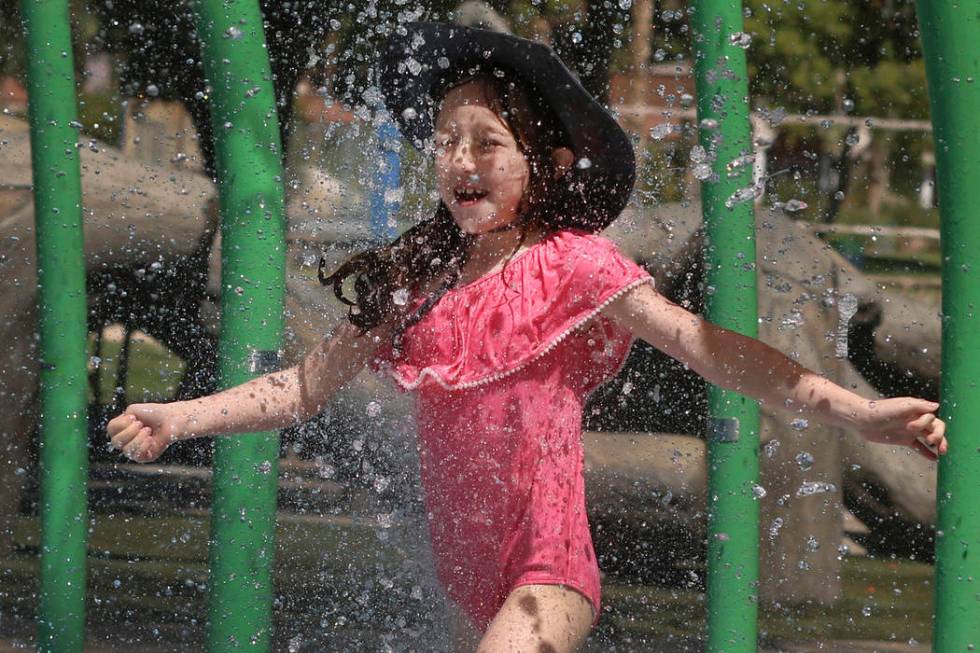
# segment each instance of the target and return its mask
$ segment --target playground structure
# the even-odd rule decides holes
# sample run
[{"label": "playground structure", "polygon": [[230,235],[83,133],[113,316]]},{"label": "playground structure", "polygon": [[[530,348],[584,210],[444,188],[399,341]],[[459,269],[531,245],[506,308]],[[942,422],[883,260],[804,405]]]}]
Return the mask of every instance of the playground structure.
[{"label": "playground structure", "polygon": [[[42,449],[44,537],[39,645],[47,650],[80,649],[84,591],[84,523],[84,478],[84,395],[74,396],[65,388],[84,389],[84,288],[57,286],[85,279],[78,258],[50,256],[49,249],[80,253],[80,205],[74,131],[72,70],[55,70],[67,43],[66,8],[40,14],[25,5],[32,65],[30,70],[39,261],[46,261],[38,275],[42,306],[54,309],[41,315],[45,432]],[[260,20],[254,7],[227,8],[227,16],[211,15],[203,4],[201,21],[216,32],[205,41],[230,50],[206,53],[210,78],[229,80],[215,85],[214,121],[219,135],[219,177],[223,214],[239,216],[247,229],[244,235],[226,220],[222,227],[225,251],[222,340],[223,382],[230,385],[270,367],[279,348],[277,318],[281,313],[281,274],[267,252],[248,251],[252,245],[267,245],[281,254],[282,190],[277,178],[278,150],[271,91],[242,97],[240,80],[268,80],[268,70],[238,68],[262,63]],[[978,289],[970,270],[978,232],[967,218],[976,190],[953,180],[977,179],[972,132],[965,121],[978,104],[975,87],[959,81],[975,74],[968,59],[932,51],[965,42],[977,23],[922,14],[923,30],[929,62],[943,207],[944,279],[943,413],[951,423],[951,442],[967,442],[975,408],[969,405],[970,378],[976,378],[976,330],[969,327]],[[698,31],[705,36],[696,58],[701,118],[718,120],[724,147],[714,161],[720,182],[704,184],[712,273],[711,320],[750,334],[754,326],[754,269],[744,261],[753,259],[750,205],[723,206],[736,191],[751,185],[747,177],[727,177],[723,164],[751,147],[744,108],[744,52],[729,42],[741,19],[737,8],[698,4]],[[269,521],[274,513],[276,448],[271,435],[255,439],[252,452],[236,439],[219,448],[215,468],[216,491],[212,554],[211,647],[219,651],[231,641],[268,641],[269,589],[268,573],[249,578],[240,571],[249,559],[270,557]],[[752,650],[755,644],[758,508],[750,489],[757,479],[751,409],[736,413],[724,410],[745,400],[722,393],[714,399],[711,457],[712,479],[735,481],[733,486],[712,485],[711,521],[709,588],[711,650]],[[937,650],[962,650],[977,640],[975,621],[949,615],[976,607],[966,579],[975,575],[975,564],[966,552],[977,545],[976,516],[967,511],[967,482],[976,463],[975,447],[965,446],[941,465],[942,494],[937,569]],[[266,321],[268,334],[235,334],[233,319]],[[953,30],[940,40],[929,27],[939,22]],[[245,263],[261,262],[257,270],[234,267],[239,254]],[[733,76],[708,74],[717,66],[732,70]],[[67,306],[56,306],[48,296],[75,300]],[[52,242],[51,234],[73,235],[74,240]],[[55,448],[54,442],[75,449],[70,457]],[[732,281],[723,271],[733,269],[746,276]],[[710,93],[708,76],[725,82]],[[219,38],[232,28],[241,32],[240,38]],[[717,95],[728,100],[720,109],[709,100]],[[267,460],[273,473],[254,473]],[[266,153],[264,162],[249,161],[258,152]],[[715,231],[714,227],[740,229],[735,234]],[[233,549],[245,553],[240,559],[224,554]],[[744,293],[725,298],[731,287]],[[943,70],[935,70],[937,57],[943,59]],[[706,132],[705,149],[714,145]],[[243,178],[259,185],[248,188]]]}]

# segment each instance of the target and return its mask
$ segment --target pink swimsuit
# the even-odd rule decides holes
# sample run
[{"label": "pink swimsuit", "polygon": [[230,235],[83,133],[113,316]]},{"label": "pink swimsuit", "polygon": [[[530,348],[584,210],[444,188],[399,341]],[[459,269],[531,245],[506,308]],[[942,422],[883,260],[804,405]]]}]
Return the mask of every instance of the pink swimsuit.
[{"label": "pink swimsuit", "polygon": [[622,256],[611,241],[587,232],[567,230],[553,233],[510,261],[504,270],[448,292],[420,322],[406,331],[400,357],[394,358],[390,348],[382,352],[375,366],[391,373],[402,388],[415,391],[421,450],[422,476],[437,574],[447,592],[483,630],[515,587],[528,584],[564,585],[585,595],[599,615],[599,575],[585,509],[581,430],[582,408],[588,393],[617,372],[630,349],[632,334],[600,315],[600,309],[634,286],[653,280],[642,268]]}]

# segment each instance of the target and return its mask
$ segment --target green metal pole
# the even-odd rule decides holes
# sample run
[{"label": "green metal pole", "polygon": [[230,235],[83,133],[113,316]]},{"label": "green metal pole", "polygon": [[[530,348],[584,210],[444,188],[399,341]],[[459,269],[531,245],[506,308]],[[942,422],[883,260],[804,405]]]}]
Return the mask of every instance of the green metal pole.
[{"label": "green metal pole", "polygon": [[[748,113],[748,84],[744,46],[748,36],[742,34],[742,4],[740,0],[701,0],[694,2],[692,19],[700,142],[709,157],[713,157],[713,176],[701,185],[702,208],[706,230],[706,319],[718,325],[753,337],[757,336],[756,254],[751,160],[745,158],[753,149]],[[708,652],[756,652],[757,646],[759,531],[759,504],[752,491],[758,480],[759,417],[756,402],[736,393],[713,386],[709,387],[710,427],[708,438]]]},{"label": "green metal pole", "polygon": [[40,350],[41,434],[40,446],[41,520],[40,591],[37,624],[38,651],[81,651],[84,640],[86,569],[86,542],[88,523],[86,494],[87,464],[87,436],[86,301],[75,83],[67,1],[23,0],[22,11],[28,52],[27,67],[36,229]]},{"label": "green metal pole", "polygon": [[942,300],[942,414],[949,424],[950,453],[939,462],[936,561],[934,650],[938,653],[980,650],[980,485],[976,484],[980,473],[980,385],[980,254],[980,133],[975,122],[980,114],[980,12],[976,2],[918,1],[918,8],[929,89],[936,155],[940,204],[943,263]]},{"label": "green metal pole", "polygon": [[[257,0],[202,0],[196,4],[205,73],[212,87],[211,114],[216,146],[216,164],[222,219],[222,287],[219,368],[222,387],[237,385],[276,366],[282,337],[285,275],[285,247],[281,149],[273,83]],[[272,566],[274,555],[279,441],[276,432],[217,440],[215,447],[213,501],[211,526],[208,641],[210,651],[229,651],[234,649],[269,650],[272,622]]]}]

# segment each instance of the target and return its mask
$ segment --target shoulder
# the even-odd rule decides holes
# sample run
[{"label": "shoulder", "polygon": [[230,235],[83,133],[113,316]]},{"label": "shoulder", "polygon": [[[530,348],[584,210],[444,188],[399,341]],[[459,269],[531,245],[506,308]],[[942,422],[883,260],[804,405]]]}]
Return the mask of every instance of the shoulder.
[{"label": "shoulder", "polygon": [[543,245],[549,253],[565,259],[582,257],[588,259],[601,260],[610,256],[622,257],[618,247],[614,242],[598,234],[578,229],[564,229],[552,233],[545,237]]}]

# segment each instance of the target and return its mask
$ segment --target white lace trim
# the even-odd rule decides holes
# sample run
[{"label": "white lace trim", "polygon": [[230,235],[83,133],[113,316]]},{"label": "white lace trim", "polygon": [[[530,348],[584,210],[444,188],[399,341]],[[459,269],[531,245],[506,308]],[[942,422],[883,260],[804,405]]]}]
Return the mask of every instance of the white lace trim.
[{"label": "white lace trim", "polygon": [[447,383],[439,374],[430,367],[423,368],[414,382],[405,381],[396,370],[389,367],[390,374],[402,388],[409,391],[418,388],[428,376],[446,391],[463,390],[470,389],[492,383],[519,372],[551,351],[570,335],[601,312],[607,306],[620,297],[634,288],[646,283],[654,284],[653,276],[647,276],[633,281],[617,291],[592,310],[561,333],[536,354],[512,368],[504,371],[495,373],[476,380],[457,384]]}]

